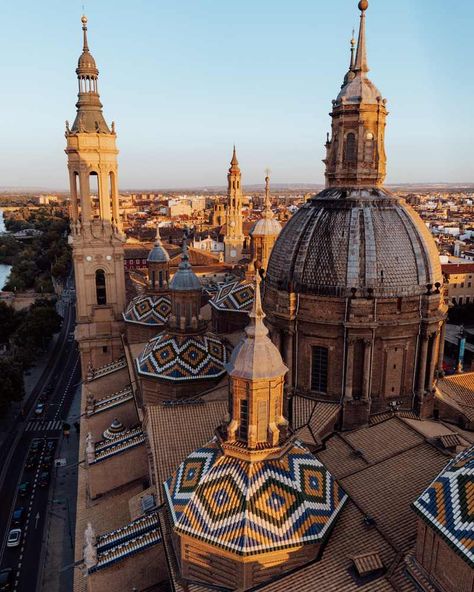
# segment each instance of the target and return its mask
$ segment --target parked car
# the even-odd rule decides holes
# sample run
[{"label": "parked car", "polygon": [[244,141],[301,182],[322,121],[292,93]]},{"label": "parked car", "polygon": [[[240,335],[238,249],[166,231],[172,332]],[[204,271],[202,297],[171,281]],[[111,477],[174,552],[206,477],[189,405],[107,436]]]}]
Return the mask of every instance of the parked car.
[{"label": "parked car", "polygon": [[15,509],[12,515],[12,525],[17,526],[21,524],[23,522],[25,514],[25,508],[21,506],[16,508]]},{"label": "parked car", "polygon": [[49,483],[49,479],[50,477],[49,472],[48,472],[45,471],[40,474],[38,482],[39,487],[47,487]]},{"label": "parked car", "polygon": [[29,493],[30,489],[30,483],[28,482],[22,482],[19,487],[18,492],[18,493],[20,497],[24,497]]},{"label": "parked car", "polygon": [[33,439],[30,445],[30,451],[33,452],[38,452],[43,446],[43,441],[39,439]]},{"label": "parked car", "polygon": [[35,410],[35,414],[38,415],[38,416],[43,414],[45,408],[45,404],[43,403],[38,403],[36,406]]},{"label": "parked car", "polygon": [[53,461],[53,457],[50,455],[45,455],[43,458],[42,463],[42,467],[46,469],[49,469],[51,466]]},{"label": "parked car", "polygon": [[13,569],[11,568],[5,568],[0,571],[0,592],[6,592],[12,590],[14,578]]},{"label": "parked car", "polygon": [[7,547],[12,548],[19,546],[19,545],[21,541],[21,536],[22,532],[20,528],[15,528],[11,530],[10,530],[7,541]]}]

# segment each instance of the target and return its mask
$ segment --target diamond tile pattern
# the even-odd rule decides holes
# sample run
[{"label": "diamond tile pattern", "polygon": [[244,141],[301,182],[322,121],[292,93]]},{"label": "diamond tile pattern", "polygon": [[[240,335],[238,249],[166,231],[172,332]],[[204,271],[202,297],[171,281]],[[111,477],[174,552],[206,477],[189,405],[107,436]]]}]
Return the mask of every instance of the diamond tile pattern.
[{"label": "diamond tile pattern", "polygon": [[162,378],[169,380],[189,380],[207,378],[216,378],[226,373],[225,366],[228,360],[228,353],[223,343],[217,336],[210,333],[190,336],[169,334],[164,332],[149,341],[142,353],[137,359],[138,372],[142,375]]},{"label": "diamond tile pattern", "polygon": [[441,535],[448,544],[464,559],[474,568],[474,445],[452,460],[416,501],[413,505],[416,512]]},{"label": "diamond tile pattern", "polygon": [[145,325],[157,326],[164,325],[167,321],[171,311],[171,301],[169,296],[157,295],[140,295],[133,299],[129,304],[126,310],[123,314],[123,318],[127,322]]},{"label": "diamond tile pattern", "polygon": [[254,296],[254,283],[246,280],[238,280],[226,284],[219,289],[217,293],[210,302],[213,307],[220,310],[227,310],[241,312],[249,312],[252,307]]},{"label": "diamond tile pattern", "polygon": [[192,453],[179,467],[172,477],[164,483],[165,494],[175,530],[179,533],[184,533],[240,555],[251,555],[278,549],[322,541],[346,501],[347,497],[329,472],[301,443],[297,442],[280,458],[255,462],[249,462],[223,454],[215,439],[204,447]]}]

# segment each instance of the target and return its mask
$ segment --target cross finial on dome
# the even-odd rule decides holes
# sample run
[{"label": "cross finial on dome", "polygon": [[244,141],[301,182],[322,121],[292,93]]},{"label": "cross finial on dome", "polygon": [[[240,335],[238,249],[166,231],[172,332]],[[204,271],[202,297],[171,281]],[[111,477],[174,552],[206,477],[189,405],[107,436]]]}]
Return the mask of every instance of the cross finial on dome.
[{"label": "cross finial on dome", "polygon": [[85,52],[89,52],[88,42],[87,37],[87,24],[88,20],[86,16],[83,14],[81,18],[83,34],[83,51]]},{"label": "cross finial on dome", "polygon": [[261,283],[261,277],[259,272],[256,268],[255,274],[254,297],[252,309],[249,314],[250,321],[249,325],[246,326],[245,331],[249,338],[263,337],[268,335],[268,330],[263,321],[266,315],[263,310],[261,298],[261,291],[260,287]]},{"label": "cross finial on dome", "polygon": [[365,13],[367,10],[369,5],[368,0],[360,0],[358,7],[361,12],[360,19],[360,25],[358,42],[355,62],[354,67],[354,71],[363,73],[367,73],[369,69],[367,61],[366,36],[365,29]]},{"label": "cross finial on dome", "polygon": [[160,229],[160,225],[161,224],[157,223],[156,230],[155,242],[155,246],[161,246],[162,242],[161,241]]},{"label": "cross finial on dome", "polygon": [[273,217],[273,213],[271,209],[270,188],[270,175],[271,171],[267,168],[265,172],[266,173],[265,180],[265,200],[264,211],[262,217],[269,218]]}]

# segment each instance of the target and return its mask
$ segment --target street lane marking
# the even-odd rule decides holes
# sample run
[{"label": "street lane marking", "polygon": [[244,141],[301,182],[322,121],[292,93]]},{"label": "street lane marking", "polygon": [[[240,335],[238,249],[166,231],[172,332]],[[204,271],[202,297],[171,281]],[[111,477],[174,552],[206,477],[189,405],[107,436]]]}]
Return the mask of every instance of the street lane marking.
[{"label": "street lane marking", "polygon": [[60,431],[62,427],[62,421],[54,419],[46,422],[40,421],[30,420],[27,425],[25,429],[26,433],[28,431],[32,432],[35,431]]}]

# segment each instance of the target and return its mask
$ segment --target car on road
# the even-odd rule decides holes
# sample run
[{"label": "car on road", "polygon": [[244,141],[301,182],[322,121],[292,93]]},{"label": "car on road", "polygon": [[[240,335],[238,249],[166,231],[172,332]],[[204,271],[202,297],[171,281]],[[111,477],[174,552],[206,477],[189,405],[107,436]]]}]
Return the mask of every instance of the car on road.
[{"label": "car on road", "polygon": [[5,592],[9,591],[13,589],[13,583],[14,579],[13,568],[5,568],[0,571],[0,592]]},{"label": "car on road", "polygon": [[45,471],[40,474],[38,483],[39,487],[41,487],[43,488],[48,486],[50,477],[49,472],[48,472]]},{"label": "car on road", "polygon": [[36,454],[30,454],[27,458],[25,465],[25,467],[27,470],[31,470],[32,469],[36,466],[38,458]]},{"label": "car on road", "polygon": [[38,416],[43,414],[45,408],[45,404],[43,403],[38,403],[36,406],[35,411],[35,415],[39,415]]},{"label": "car on road", "polygon": [[12,516],[12,525],[16,526],[21,524],[23,522],[25,513],[25,508],[21,506],[14,509]]},{"label": "car on road", "polygon": [[18,492],[18,493],[20,497],[24,497],[29,493],[30,489],[30,483],[28,482],[22,482],[19,487]]},{"label": "car on road", "polygon": [[43,457],[42,463],[42,467],[46,469],[49,469],[51,466],[53,461],[53,457],[51,455],[47,455]]},{"label": "car on road", "polygon": [[38,452],[43,446],[43,441],[39,439],[33,439],[30,446],[30,451],[33,452]]},{"label": "car on road", "polygon": [[15,528],[11,530],[10,530],[7,541],[7,547],[10,548],[18,547],[21,541],[21,536],[22,532],[20,528]]}]

